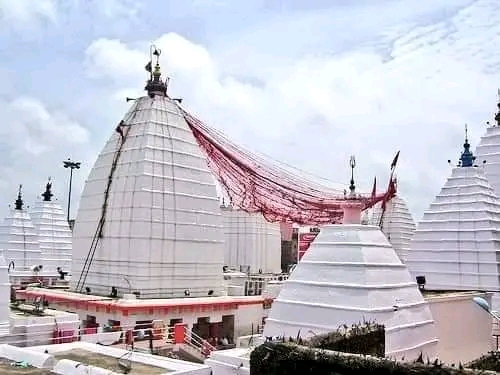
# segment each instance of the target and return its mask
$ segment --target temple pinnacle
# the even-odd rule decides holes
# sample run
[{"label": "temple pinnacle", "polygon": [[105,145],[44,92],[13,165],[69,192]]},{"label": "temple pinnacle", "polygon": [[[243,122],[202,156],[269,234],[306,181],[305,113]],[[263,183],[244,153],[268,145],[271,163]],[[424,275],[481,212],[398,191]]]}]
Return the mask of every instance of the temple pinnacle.
[{"label": "temple pinnacle", "polygon": [[[168,78],[164,83],[161,79],[161,70],[159,62],[159,58],[161,54],[161,50],[157,48],[153,45],[151,45],[150,50],[150,60],[145,68],[150,74],[150,76],[145,88],[148,93],[148,95],[152,98],[157,95],[166,96]],[[153,69],[153,58],[157,59],[155,62],[154,71]]]},{"label": "temple pinnacle", "polygon": [[498,89],[497,105],[498,109],[498,110],[495,116],[495,120],[497,124],[496,126],[500,126],[500,89]]},{"label": "temple pinnacle", "polygon": [[19,187],[18,194],[17,198],[15,202],[15,209],[18,210],[22,210],[23,208],[24,203],[22,199],[22,186],[20,183]]},{"label": "temple pinnacle", "polygon": [[44,198],[43,201],[51,201],[51,198],[53,195],[51,191],[52,183],[51,184],[51,180],[50,176],[46,185],[46,191],[40,195]]},{"label": "temple pinnacle", "polygon": [[349,189],[350,191],[350,197],[354,197],[355,193],[355,188],[354,173],[354,169],[356,165],[355,155],[354,157],[354,155],[350,157],[351,178],[350,183]]},{"label": "temple pinnacle", "polygon": [[468,132],[467,125],[465,125],[465,141],[463,146],[464,150],[461,154],[460,159],[459,166],[464,167],[469,167],[473,166],[473,164],[476,158],[470,150],[470,145],[468,139]]}]

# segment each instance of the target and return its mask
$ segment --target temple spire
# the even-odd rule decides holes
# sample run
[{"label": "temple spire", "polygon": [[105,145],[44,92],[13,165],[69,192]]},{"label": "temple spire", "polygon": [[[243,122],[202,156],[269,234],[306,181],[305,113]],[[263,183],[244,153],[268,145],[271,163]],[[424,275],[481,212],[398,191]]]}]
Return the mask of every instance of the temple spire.
[{"label": "temple spire", "polygon": [[355,195],[355,188],[354,173],[354,169],[356,165],[356,162],[355,157],[353,154],[350,158],[350,162],[351,174],[350,186],[349,187],[350,193],[350,197],[354,197]]},{"label": "temple spire", "polygon": [[[159,58],[161,54],[161,50],[157,48],[153,45],[151,45],[150,50],[150,60],[145,68],[150,74],[150,76],[145,88],[148,93],[148,95],[152,98],[157,95],[166,96],[167,91],[168,77],[164,83],[161,79],[161,70],[159,62]],[[154,70],[153,68],[153,59],[155,60]]]},{"label": "temple spire", "polygon": [[17,198],[15,202],[15,209],[18,210],[22,210],[23,208],[24,203],[22,199],[22,186],[20,183],[19,187],[18,194]]},{"label": "temple spire", "polygon": [[469,167],[473,166],[473,164],[476,158],[470,150],[470,145],[468,139],[468,129],[466,124],[465,127],[465,141],[463,146],[464,150],[461,154],[460,159],[459,166],[464,167]]},{"label": "temple spire", "polygon": [[495,116],[496,126],[500,126],[500,89],[498,89],[497,94],[497,106],[498,110]]},{"label": "temple spire", "polygon": [[50,176],[46,185],[46,189],[44,193],[41,194],[41,195],[44,199],[42,200],[47,202],[51,201],[51,198],[53,195],[51,191],[52,185]]}]

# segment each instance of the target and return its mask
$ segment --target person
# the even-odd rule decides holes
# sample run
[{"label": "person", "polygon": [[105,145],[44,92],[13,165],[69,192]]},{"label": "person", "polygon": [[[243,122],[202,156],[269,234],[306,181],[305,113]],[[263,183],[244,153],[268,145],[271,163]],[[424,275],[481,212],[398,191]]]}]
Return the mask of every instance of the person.
[{"label": "person", "polygon": [[221,340],[221,344],[224,346],[230,345],[229,344],[229,339],[228,341],[227,337],[223,337]]},{"label": "person", "polygon": [[149,345],[150,353],[153,353],[153,333],[152,329],[149,329],[148,332]]}]

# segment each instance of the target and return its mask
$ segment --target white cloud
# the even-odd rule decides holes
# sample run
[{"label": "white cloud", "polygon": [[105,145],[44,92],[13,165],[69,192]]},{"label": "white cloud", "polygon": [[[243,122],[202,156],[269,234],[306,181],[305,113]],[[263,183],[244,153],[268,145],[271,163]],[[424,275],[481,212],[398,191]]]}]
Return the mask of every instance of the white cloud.
[{"label": "white cloud", "polygon": [[138,0],[0,0],[0,20],[17,30],[31,29],[37,26],[41,23],[57,24],[62,17],[74,12],[80,12],[89,10],[98,16],[107,18],[109,20],[128,19],[135,18],[142,7],[142,2]]},{"label": "white cloud", "polygon": [[9,126],[3,127],[0,133],[7,137],[21,141],[13,143],[19,145],[19,151],[38,155],[45,152],[51,151],[63,144],[83,144],[89,141],[90,135],[88,130],[76,122],[71,120],[64,114],[58,111],[50,112],[39,100],[31,98],[18,98],[10,102],[0,104],[1,111]]},{"label": "white cloud", "polygon": [[12,23],[16,23],[18,22],[23,24],[36,23],[40,20],[48,21],[53,23],[57,21],[58,11],[58,0],[38,0],[34,1],[28,0],[0,0],[0,19]]},{"label": "white cloud", "polygon": [[[155,42],[162,50],[162,68],[172,77],[170,95],[184,97],[186,106],[211,125],[225,132],[236,142],[332,180],[348,182],[348,160],[351,153],[357,154],[359,180],[367,191],[375,173],[384,178],[395,151],[401,149],[398,185],[418,215],[426,208],[449,173],[447,159],[457,160],[463,141],[463,125],[468,122],[474,148],[484,130],[480,124],[490,119],[495,107],[496,86],[499,79],[500,49],[499,23],[490,19],[496,13],[496,3],[479,1],[449,19],[424,28],[416,28],[392,41],[389,51],[390,59],[366,48],[352,49],[341,54],[309,54],[293,60],[270,54],[260,55],[257,49],[243,49],[239,56],[231,55],[231,74],[225,69],[224,50],[215,55],[204,47],[173,33],[163,35]],[[87,50],[88,73],[91,77],[110,80],[112,93],[129,93],[134,86],[138,95],[146,76],[142,68],[147,61],[147,42],[139,50],[116,40],[98,39]]]},{"label": "white cloud", "polygon": [[139,11],[142,7],[142,2],[135,0],[90,0],[90,2],[96,9],[98,13],[110,19],[123,18],[132,18],[137,16]]},{"label": "white cloud", "polygon": [[[3,124],[0,128],[0,147],[3,151],[0,161],[0,172],[3,181],[8,183],[0,184],[0,193],[4,200],[13,201],[17,192],[17,184],[23,184],[27,204],[31,204],[39,197],[48,176],[53,176],[56,197],[66,205],[66,197],[67,171],[62,166],[62,161],[72,156],[77,155],[91,161],[96,151],[89,145],[90,133],[86,128],[60,111],[48,109],[39,99],[24,97],[8,101],[0,101],[0,109]],[[75,193],[79,192],[90,167],[85,163],[82,169],[82,174],[76,172],[74,181]],[[2,207],[2,212],[5,212],[6,207]]]}]

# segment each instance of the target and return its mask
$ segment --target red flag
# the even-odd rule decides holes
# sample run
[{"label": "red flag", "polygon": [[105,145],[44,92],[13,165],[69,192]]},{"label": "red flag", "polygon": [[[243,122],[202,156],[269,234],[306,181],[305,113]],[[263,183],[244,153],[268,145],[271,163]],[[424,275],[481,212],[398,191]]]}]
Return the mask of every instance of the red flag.
[{"label": "red flag", "polygon": [[393,169],[395,168],[399,157],[400,151],[398,151],[393,160],[391,164],[391,170],[395,170]]},{"label": "red flag", "polygon": [[374,180],[372,191],[372,198],[376,196],[376,177],[375,175]]}]

